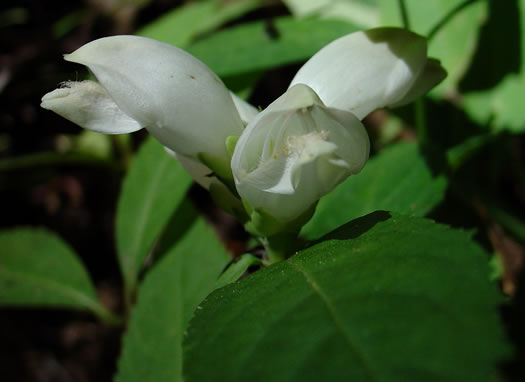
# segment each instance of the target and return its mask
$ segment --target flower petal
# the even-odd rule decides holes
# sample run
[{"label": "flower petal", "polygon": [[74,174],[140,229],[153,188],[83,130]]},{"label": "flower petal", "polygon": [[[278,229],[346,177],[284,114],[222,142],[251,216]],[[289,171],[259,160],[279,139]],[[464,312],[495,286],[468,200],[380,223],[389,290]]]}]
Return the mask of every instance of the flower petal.
[{"label": "flower petal", "polygon": [[326,106],[349,111],[361,119],[375,109],[399,102],[412,86],[425,65],[426,59],[426,40],[422,37],[406,30],[397,28],[378,28],[366,31],[356,32],[342,37],[330,43],[313,56],[298,72],[292,81],[290,86],[300,83],[310,86],[319,96]]},{"label": "flower petal", "polygon": [[243,126],[230,94],[222,82],[207,66],[187,52],[170,45],[146,38],[135,36],[115,36],[95,40],[83,46],[71,54],[65,56],[66,60],[88,66],[111,97],[123,112],[135,119],[163,144],[178,153],[196,158],[198,153],[203,152],[209,157],[229,159],[225,144],[226,137],[242,134]]},{"label": "flower petal", "polygon": [[407,93],[397,103],[389,105],[391,107],[396,107],[405,105],[410,103],[422,96],[437,85],[444,80],[447,75],[446,70],[441,65],[440,61],[436,59],[430,58],[427,61],[423,70]]},{"label": "flower petal", "polygon": [[235,106],[237,110],[244,125],[247,125],[259,112],[259,110],[250,104],[239,97],[234,93],[230,91]]},{"label": "flower petal", "polygon": [[92,81],[84,81],[80,82],[65,82],[62,87],[50,92],[43,96],[41,106],[46,109],[51,110],[82,127],[91,130],[108,134],[116,134],[129,133],[139,130],[143,127],[136,121],[123,112],[111,98],[100,84]]}]

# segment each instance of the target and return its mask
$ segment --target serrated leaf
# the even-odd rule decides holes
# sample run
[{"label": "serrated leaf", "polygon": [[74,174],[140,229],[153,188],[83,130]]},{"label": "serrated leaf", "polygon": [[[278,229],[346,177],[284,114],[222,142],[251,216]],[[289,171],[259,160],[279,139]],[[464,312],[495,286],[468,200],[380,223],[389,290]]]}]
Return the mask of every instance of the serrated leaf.
[{"label": "serrated leaf", "polygon": [[409,381],[488,382],[494,379],[496,365],[508,352],[498,317],[497,305],[501,300],[495,285],[488,281],[487,254],[471,241],[467,233],[453,230],[424,219],[380,212],[375,212],[342,227],[324,240],[292,257],[214,292],[204,301],[191,322],[185,344],[185,381],[230,381],[274,382],[309,381],[373,381],[404,382]]},{"label": "serrated leaf", "polygon": [[302,19],[298,20],[291,17],[279,17],[265,22],[257,21],[226,29],[200,41],[188,47],[189,52],[204,62],[221,77],[226,77],[263,70],[308,59],[322,47],[336,38],[355,31],[356,27],[346,22],[333,20]]},{"label": "serrated leaf", "polygon": [[447,181],[445,176],[441,174],[433,174],[417,144],[411,143],[401,143],[393,146],[382,151],[368,162],[360,173],[350,177],[330,193],[321,199],[311,220],[303,227],[302,234],[309,239],[317,238],[351,220],[377,210],[386,210],[421,216],[425,215],[442,200],[447,186]]},{"label": "serrated leaf", "polygon": [[[486,1],[477,1],[456,13],[439,31],[429,43],[428,55],[440,60],[442,65],[448,72],[447,78],[433,90],[432,94],[439,96],[447,95],[456,91],[458,83],[466,71],[474,53],[478,39],[479,30],[487,15],[487,6]],[[426,37],[431,29],[448,16],[451,12],[465,0],[406,0],[406,6],[410,22],[410,29]],[[379,0],[380,9],[383,25],[403,26],[399,5],[397,1],[387,0]]]},{"label": "serrated leaf", "polygon": [[182,381],[182,342],[185,328],[198,304],[213,290],[217,279],[220,273],[230,259],[225,250],[210,229],[201,218],[194,224],[189,232],[149,271],[140,287],[137,304],[132,312],[129,327],[124,339],[123,352],[119,364],[119,371],[115,381],[130,382],[175,382]]},{"label": "serrated leaf", "polygon": [[139,30],[137,34],[142,36],[151,38],[171,44],[182,48],[186,46],[199,35],[209,31],[243,14],[256,8],[260,5],[260,0],[235,0],[226,2],[219,0],[204,1],[188,3],[176,8]]},{"label": "serrated leaf", "polygon": [[128,296],[133,293],[137,280],[138,275],[142,268],[144,260],[172,215],[184,198],[188,187],[192,184],[192,179],[180,165],[169,155],[165,151],[161,144],[150,136],[140,149],[135,158],[123,182],[122,189],[118,203],[116,222],[116,233],[118,257]]},{"label": "serrated leaf", "polygon": [[111,319],[111,315],[99,302],[93,285],[84,267],[75,254],[73,250],[56,235],[43,229],[21,228],[12,230],[0,232],[0,246],[2,250],[0,257],[0,306],[45,306],[76,309],[90,311],[104,319]]}]

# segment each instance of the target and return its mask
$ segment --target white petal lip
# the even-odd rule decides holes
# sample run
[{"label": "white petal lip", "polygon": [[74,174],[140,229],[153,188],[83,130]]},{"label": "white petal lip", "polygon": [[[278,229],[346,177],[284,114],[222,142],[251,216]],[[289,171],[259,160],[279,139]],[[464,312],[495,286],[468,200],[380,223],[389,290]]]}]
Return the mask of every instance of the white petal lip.
[{"label": "white petal lip", "polygon": [[71,54],[65,56],[66,60],[88,66],[98,80],[122,111],[137,121],[163,144],[178,153],[192,157],[201,151],[216,158],[224,158],[228,156],[225,145],[225,139],[229,136],[240,135],[243,129],[243,125],[230,94],[220,79],[203,63],[188,53],[176,47],[150,39],[136,36],[114,36],[95,40],[83,46]]},{"label": "white petal lip", "polygon": [[246,125],[260,112],[256,108],[236,95],[235,93],[231,92],[231,95],[235,106],[244,125]]},{"label": "white petal lip", "polygon": [[50,92],[43,96],[41,106],[46,109],[51,110],[84,128],[95,131],[108,134],[118,134],[134,132],[142,128],[138,122],[124,113],[119,108],[101,85],[95,82],[89,81],[84,81],[80,82],[65,82],[62,87]]},{"label": "white petal lip", "polygon": [[366,31],[355,32],[337,39],[324,47],[302,66],[292,81],[290,86],[300,83],[310,86],[319,96],[326,106],[349,111],[361,119],[375,109],[399,102],[412,86],[421,72],[426,62],[426,40],[422,37],[406,30],[397,28],[379,28]]}]

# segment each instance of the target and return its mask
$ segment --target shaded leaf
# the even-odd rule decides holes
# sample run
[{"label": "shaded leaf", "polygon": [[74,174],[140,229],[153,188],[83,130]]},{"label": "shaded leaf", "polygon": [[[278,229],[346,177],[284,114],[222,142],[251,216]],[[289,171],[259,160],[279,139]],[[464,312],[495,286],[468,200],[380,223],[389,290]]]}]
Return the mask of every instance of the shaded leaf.
[{"label": "shaded leaf", "polygon": [[[525,85],[525,28],[519,25],[520,19],[523,24],[525,17],[525,0],[509,0],[505,2],[491,2],[492,11],[482,35],[484,48],[480,47],[478,58],[473,64],[477,64],[469,73],[474,76],[477,84],[481,84],[485,86],[495,85],[485,89],[473,89],[472,80],[463,84],[467,91],[463,98],[465,109],[476,122],[485,125],[489,125],[494,131],[509,130],[515,132],[525,132],[525,119],[523,115],[522,96]],[[510,53],[503,55],[502,51]]]},{"label": "shaded leaf", "polygon": [[68,308],[91,311],[103,319],[114,320],[110,313],[99,302],[93,285],[83,265],[76,256],[73,250],[56,235],[43,229],[23,228],[0,232],[0,246],[2,250],[0,257],[0,306],[48,306],[60,308]]},{"label": "shaded leaf", "polygon": [[321,199],[311,220],[302,230],[302,234],[309,239],[317,238],[351,220],[377,210],[387,210],[422,216],[426,214],[442,200],[447,186],[446,176],[433,174],[417,144],[404,143],[395,145],[382,151],[368,162],[360,173],[350,177],[330,193]]},{"label": "shaded leaf", "polygon": [[116,222],[118,256],[128,295],[133,293],[137,281],[137,277],[142,268],[144,260],[172,215],[185,196],[187,190],[193,180],[180,165],[169,155],[165,151],[161,144],[153,138],[149,137],[137,154],[123,182],[122,189],[118,203]]},{"label": "shaded leaf", "polygon": [[508,354],[497,311],[497,304],[501,302],[496,286],[488,281],[487,255],[471,241],[467,233],[453,230],[424,219],[376,211],[337,230],[323,241],[285,261],[276,264],[217,291],[209,295],[191,322],[185,344],[185,381],[255,381],[404,381],[493,381],[496,363]]},{"label": "shaded leaf", "polygon": [[302,19],[298,20],[291,17],[280,17],[263,22],[256,22],[243,24],[217,33],[188,47],[189,52],[204,62],[221,77],[226,77],[259,71],[305,60],[309,58],[322,47],[336,38],[355,31],[356,27],[346,22],[333,20]]},{"label": "shaded leaf", "polygon": [[149,271],[140,287],[137,305],[132,312],[129,327],[124,339],[123,351],[119,364],[119,370],[116,381],[129,382],[157,382],[182,381],[182,341],[185,328],[198,304],[213,290],[217,279],[220,273],[230,259],[222,245],[211,230],[201,218],[195,223],[187,234]]},{"label": "shaded leaf", "polygon": [[235,0],[226,2],[218,0],[208,0],[210,1],[191,2],[176,8],[139,30],[137,34],[142,36],[151,38],[171,44],[181,48],[185,47],[194,39],[199,35],[209,31],[249,11],[254,9],[260,5],[260,0]]}]

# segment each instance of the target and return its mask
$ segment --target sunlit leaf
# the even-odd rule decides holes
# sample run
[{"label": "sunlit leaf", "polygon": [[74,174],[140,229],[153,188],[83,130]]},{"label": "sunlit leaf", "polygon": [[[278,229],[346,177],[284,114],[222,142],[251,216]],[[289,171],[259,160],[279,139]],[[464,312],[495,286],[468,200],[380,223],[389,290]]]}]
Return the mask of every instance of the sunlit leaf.
[{"label": "sunlit leaf", "polygon": [[488,382],[494,380],[497,363],[509,354],[499,320],[497,305],[502,301],[496,286],[488,280],[488,255],[470,240],[467,233],[453,230],[424,219],[380,212],[376,212],[356,220],[333,233],[323,241],[285,261],[276,264],[217,291],[209,295],[190,323],[185,344],[185,382],[244,381],[311,382],[326,381],[465,381]]}]

